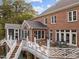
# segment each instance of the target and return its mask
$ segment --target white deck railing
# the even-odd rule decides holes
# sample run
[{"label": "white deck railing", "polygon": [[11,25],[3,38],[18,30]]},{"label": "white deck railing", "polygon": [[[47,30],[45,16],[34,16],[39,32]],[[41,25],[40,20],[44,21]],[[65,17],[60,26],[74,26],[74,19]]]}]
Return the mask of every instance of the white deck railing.
[{"label": "white deck railing", "polygon": [[9,47],[10,48],[11,48],[15,41],[16,40],[6,40],[5,38],[1,40],[0,41],[0,45],[4,45],[3,44],[5,41]]},{"label": "white deck railing", "polygon": [[7,54],[6,57],[6,59],[9,59],[12,54],[12,53],[14,50],[16,46],[17,42],[18,41],[15,41],[10,50]]},{"label": "white deck railing", "polygon": [[21,52],[23,45],[23,39],[22,42],[21,42],[17,51],[15,54],[15,57],[12,59],[18,59],[19,56]]},{"label": "white deck railing", "polygon": [[6,41],[5,38],[1,40],[0,41],[0,45],[4,45],[2,44]]},{"label": "white deck railing", "polygon": [[[26,41],[22,41],[19,48],[18,49],[15,55],[15,58],[13,59],[17,59],[18,58],[20,53],[22,49],[23,47],[23,49],[26,48],[26,51],[30,52],[35,55],[36,54],[36,56],[42,59],[54,59],[52,58],[56,59],[54,58],[59,59],[60,57],[60,59],[64,58],[68,58],[72,59],[70,58],[75,59],[79,59],[79,48],[61,48],[53,47],[47,48],[47,46],[39,46],[37,43],[28,41],[24,40]],[[9,59],[12,53],[15,48],[17,43],[15,41],[15,44],[13,41],[10,43],[14,45],[13,46],[11,45],[11,48],[6,57],[6,59]],[[39,54],[37,56],[36,52],[37,53]],[[7,43],[9,42],[8,40]],[[13,43],[14,43],[14,44],[13,44]]]},{"label": "white deck railing", "polygon": [[[76,58],[79,58],[79,48],[55,48],[55,47],[48,48],[46,46],[40,46],[37,44],[33,42],[31,42],[29,41],[27,42],[25,41],[26,43],[25,43],[25,47],[29,48],[29,52],[31,50],[33,54],[35,54],[35,52],[33,52],[33,51],[39,52],[40,53],[40,55],[43,55],[40,58],[43,59],[41,58],[44,55],[47,59],[53,59],[53,58],[59,59],[59,58],[61,59],[61,58],[73,58],[76,59]],[[26,50],[28,50],[26,49]],[[32,50],[34,50],[32,51]],[[44,58],[45,59],[45,58]]]},{"label": "white deck railing", "polygon": [[12,46],[16,40],[6,40],[6,42],[10,49],[11,47],[12,49]]}]

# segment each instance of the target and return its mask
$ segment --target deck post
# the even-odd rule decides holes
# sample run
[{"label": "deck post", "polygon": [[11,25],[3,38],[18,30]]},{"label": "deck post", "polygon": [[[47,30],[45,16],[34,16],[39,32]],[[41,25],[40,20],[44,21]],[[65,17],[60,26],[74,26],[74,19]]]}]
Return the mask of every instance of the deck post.
[{"label": "deck post", "polygon": [[6,36],[8,41],[9,39],[9,29],[7,29],[7,35]]},{"label": "deck post", "polygon": [[29,38],[28,37],[28,35],[26,40],[28,43]]},{"label": "deck post", "polygon": [[34,37],[34,41],[36,45],[36,37]]},{"label": "deck post", "polygon": [[47,39],[47,47],[50,48],[50,39],[51,38]]},{"label": "deck post", "polygon": [[18,40],[20,40],[19,35],[19,28],[18,31]]}]

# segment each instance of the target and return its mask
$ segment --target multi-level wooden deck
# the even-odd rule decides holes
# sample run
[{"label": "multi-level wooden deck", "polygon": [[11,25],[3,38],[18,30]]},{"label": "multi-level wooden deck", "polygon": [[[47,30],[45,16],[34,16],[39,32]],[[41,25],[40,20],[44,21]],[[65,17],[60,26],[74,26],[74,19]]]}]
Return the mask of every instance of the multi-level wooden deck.
[{"label": "multi-level wooden deck", "polygon": [[[40,46],[36,42],[30,42],[30,41],[22,40],[21,44],[20,45],[18,48],[14,56],[12,57],[11,59],[13,59],[13,57],[15,57],[18,56],[17,58],[19,57],[18,55],[20,55],[20,52],[24,50],[24,51],[27,51],[34,55],[34,56],[38,57],[39,59],[79,59],[79,48],[58,48],[58,47],[47,47],[47,46]],[[13,44],[12,48],[15,48],[13,51],[15,50],[17,45],[16,43]],[[12,56],[12,53],[8,53],[6,58],[7,59],[8,56],[11,57]],[[21,51],[18,50],[21,49]],[[11,56],[9,54],[11,54]],[[10,52],[11,50],[9,51]],[[17,55],[17,54],[19,54]],[[6,42],[7,42],[7,41]],[[9,42],[9,41],[8,41]],[[11,48],[10,48],[11,49]]]}]

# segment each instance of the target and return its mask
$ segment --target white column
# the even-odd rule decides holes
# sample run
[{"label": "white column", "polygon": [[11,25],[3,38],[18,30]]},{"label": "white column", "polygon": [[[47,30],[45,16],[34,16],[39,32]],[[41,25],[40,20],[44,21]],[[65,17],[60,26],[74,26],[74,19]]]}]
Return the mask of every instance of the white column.
[{"label": "white column", "polygon": [[6,29],[7,35],[6,36],[8,41],[9,39],[9,29]]},{"label": "white column", "polygon": [[15,39],[15,28],[14,30],[14,41]]},{"label": "white column", "polygon": [[47,47],[50,48],[50,39],[51,38],[47,39]]},{"label": "white column", "polygon": [[59,41],[61,41],[61,31],[59,29]]},{"label": "white column", "polygon": [[70,46],[72,43],[72,33],[70,29]]},{"label": "white column", "polygon": [[34,37],[34,41],[36,45],[36,37]]},{"label": "white column", "polygon": [[21,37],[20,37],[22,41],[22,29],[20,31],[20,35]]},{"label": "white column", "polygon": [[19,28],[18,31],[18,40],[20,40],[19,37]]},{"label": "white column", "polygon": [[37,31],[37,41],[38,39],[38,29]]},{"label": "white column", "polygon": [[25,39],[25,30],[23,30],[23,36],[24,34],[23,38]]},{"label": "white column", "polygon": [[49,31],[49,40],[50,38],[50,29]]},{"label": "white column", "polygon": [[28,37],[28,35],[26,40],[28,43],[29,38]]},{"label": "white column", "polygon": [[66,30],[64,30],[64,40],[66,43]]},{"label": "white column", "polygon": [[32,42],[32,30],[28,31],[30,32],[30,38]]}]

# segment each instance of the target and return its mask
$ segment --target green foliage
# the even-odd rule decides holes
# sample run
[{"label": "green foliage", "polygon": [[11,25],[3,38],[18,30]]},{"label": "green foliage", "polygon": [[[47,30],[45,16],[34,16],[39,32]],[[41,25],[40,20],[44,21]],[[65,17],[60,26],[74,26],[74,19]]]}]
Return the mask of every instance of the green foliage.
[{"label": "green foliage", "polygon": [[4,29],[0,29],[0,40],[4,38],[5,34],[5,30]]},{"label": "green foliage", "polygon": [[5,34],[5,28],[4,30],[5,24],[6,23],[12,23],[17,24],[15,23],[20,24],[25,20],[29,20],[33,18],[35,14],[35,11],[33,9],[31,4],[27,3],[26,4],[24,0],[14,0],[16,1],[9,3],[8,1],[10,0],[3,0],[3,4],[1,5],[0,6],[0,39],[4,38]]}]

